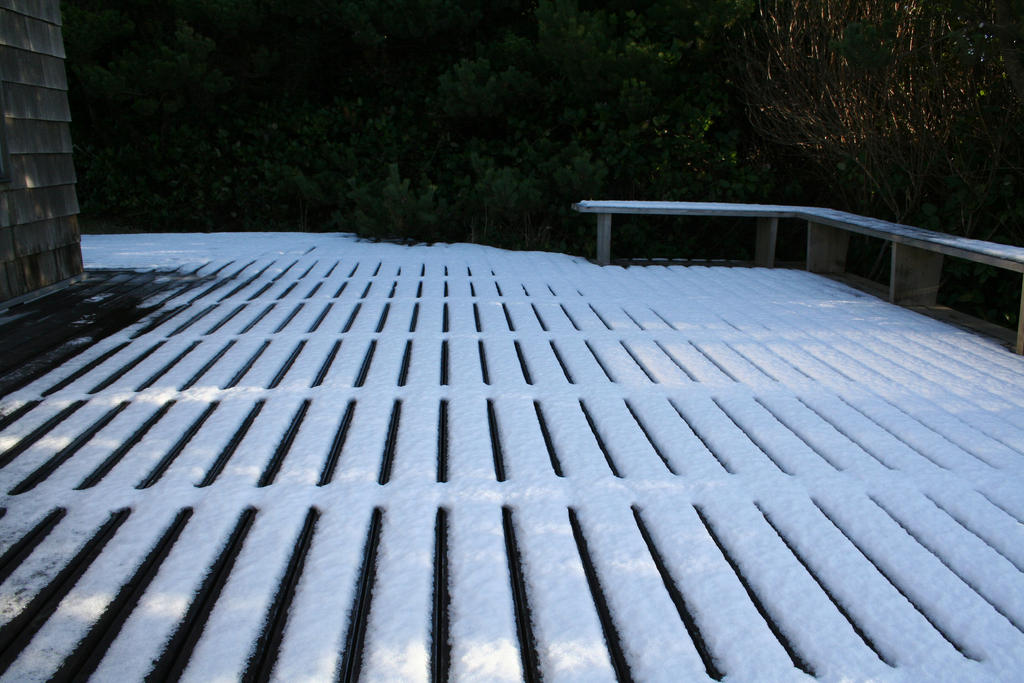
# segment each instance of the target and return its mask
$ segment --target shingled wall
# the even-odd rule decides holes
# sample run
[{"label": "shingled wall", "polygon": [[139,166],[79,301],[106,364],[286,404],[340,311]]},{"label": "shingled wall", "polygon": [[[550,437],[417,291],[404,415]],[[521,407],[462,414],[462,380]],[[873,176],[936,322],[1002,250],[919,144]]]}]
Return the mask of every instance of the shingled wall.
[{"label": "shingled wall", "polygon": [[0,106],[3,116],[0,134],[0,300],[6,300],[82,273],[82,264],[77,216],[79,210],[75,188],[76,181],[69,128],[70,114],[68,102],[59,0],[0,0]]}]

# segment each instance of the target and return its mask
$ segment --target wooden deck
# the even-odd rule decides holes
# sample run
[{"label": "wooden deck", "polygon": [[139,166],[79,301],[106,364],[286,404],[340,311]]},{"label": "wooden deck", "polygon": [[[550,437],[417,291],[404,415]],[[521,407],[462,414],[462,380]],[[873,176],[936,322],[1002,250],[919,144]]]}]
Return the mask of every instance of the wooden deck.
[{"label": "wooden deck", "polygon": [[[807,272],[753,268],[602,267],[558,254],[511,253],[486,248],[373,244],[335,236],[294,235],[263,245],[255,237],[228,254],[221,236],[197,236],[174,264],[159,262],[159,237],[123,236],[103,249],[153,255],[157,271],[95,274],[82,306],[129,301],[137,312],[27,373],[8,366],[0,408],[0,667],[5,680],[151,679],[578,680],[1014,680],[1024,675],[1024,362],[998,345]],[[0,334],[58,340],[42,318],[56,309],[45,298],[0,317]]]}]

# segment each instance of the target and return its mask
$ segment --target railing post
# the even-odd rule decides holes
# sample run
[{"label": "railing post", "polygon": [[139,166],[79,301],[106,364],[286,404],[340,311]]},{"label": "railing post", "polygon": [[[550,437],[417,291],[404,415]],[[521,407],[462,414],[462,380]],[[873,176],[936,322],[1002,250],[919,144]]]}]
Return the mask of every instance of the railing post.
[{"label": "railing post", "polygon": [[1024,355],[1024,275],[1022,275],[1022,285],[1020,309],[1015,348],[1015,352],[1019,355]]},{"label": "railing post", "polygon": [[936,303],[943,260],[943,254],[920,249],[894,242],[892,244],[889,298],[891,303],[906,305],[921,305],[930,306]]},{"label": "railing post", "polygon": [[755,265],[759,267],[774,268],[775,254],[777,236],[778,218],[772,217],[759,217],[757,220],[757,230],[755,250]]},{"label": "railing post", "polygon": [[597,263],[600,265],[608,265],[610,261],[611,218],[611,214],[601,213],[597,215]]},{"label": "railing post", "polygon": [[844,272],[850,235],[848,231],[808,221],[807,259],[807,270],[814,273],[830,274]]}]

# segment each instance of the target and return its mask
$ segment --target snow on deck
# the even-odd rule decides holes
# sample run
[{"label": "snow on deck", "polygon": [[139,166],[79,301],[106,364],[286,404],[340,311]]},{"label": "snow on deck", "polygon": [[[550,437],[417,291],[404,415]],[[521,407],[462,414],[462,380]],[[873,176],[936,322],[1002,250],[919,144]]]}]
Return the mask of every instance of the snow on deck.
[{"label": "snow on deck", "polygon": [[186,678],[422,680],[704,680],[1021,680],[1024,670],[1024,361],[988,341],[802,271],[707,267],[600,268],[576,257],[460,245],[408,246],[362,242],[340,234],[85,236],[85,262],[96,268],[186,268],[214,276],[183,290],[143,321],[103,341],[0,402],[7,426],[0,434],[0,665],[4,680]]}]

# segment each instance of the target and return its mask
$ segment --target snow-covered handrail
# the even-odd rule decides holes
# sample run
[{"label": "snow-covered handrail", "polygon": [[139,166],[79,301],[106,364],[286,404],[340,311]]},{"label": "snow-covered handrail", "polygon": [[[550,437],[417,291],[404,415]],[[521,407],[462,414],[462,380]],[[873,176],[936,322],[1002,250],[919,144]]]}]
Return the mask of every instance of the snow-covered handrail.
[{"label": "snow-covered handrail", "polygon": [[[604,266],[610,262],[611,214],[640,214],[751,217],[758,220],[755,265],[773,267],[778,218],[794,218],[808,221],[807,270],[819,273],[840,273],[845,270],[846,256],[850,232],[892,241],[889,299],[894,303],[913,305],[933,305],[936,301],[943,256],[952,256],[1017,272],[1024,273],[1024,248],[952,235],[825,208],[799,206],[698,202],[638,201],[598,201],[588,200],[573,204],[572,208],[580,213],[597,213],[597,262]],[[1015,348],[1017,353],[1024,354],[1024,284],[1022,284],[1021,311]]]}]

